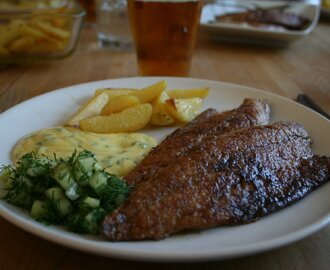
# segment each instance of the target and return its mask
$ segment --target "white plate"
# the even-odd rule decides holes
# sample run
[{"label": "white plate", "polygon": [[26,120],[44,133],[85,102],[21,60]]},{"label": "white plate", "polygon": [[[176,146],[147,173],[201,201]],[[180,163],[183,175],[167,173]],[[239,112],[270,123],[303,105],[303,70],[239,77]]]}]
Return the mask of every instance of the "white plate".
[{"label": "white plate", "polygon": [[[223,2],[216,3],[218,2],[208,4],[203,7],[200,21],[202,29],[212,34],[214,39],[256,44],[275,45],[286,45],[307,35],[314,29],[317,24],[320,14],[320,6],[317,4],[319,0],[309,0],[295,4],[286,11],[298,14],[310,19],[311,23],[305,30],[287,30],[274,27],[270,28],[265,28],[253,26],[246,24],[239,24],[219,22],[215,22],[215,17],[221,15],[228,13],[245,11],[227,4],[224,7]],[[258,5],[264,7],[283,5],[284,1],[271,1],[250,1],[250,2],[257,2]],[[247,5],[249,1],[241,2],[238,0],[233,0],[229,1],[242,5]]]},{"label": "white plate", "polygon": [[[175,236],[159,241],[123,242],[116,243],[108,242],[100,237],[84,236],[68,232],[61,228],[52,226],[45,226],[34,221],[25,213],[17,208],[0,201],[0,215],[17,226],[38,236],[68,247],[102,255],[130,259],[161,261],[191,261],[229,258],[264,251],[290,243],[308,235],[320,229],[330,221],[330,184],[328,183],[294,205],[251,224],[231,227],[223,227]],[[0,119],[1,141],[0,164],[10,164],[10,151],[19,138],[37,129],[59,125],[81,105],[86,99],[92,95],[95,89],[103,87],[143,87],[164,79],[156,77],[141,77],[139,78],[127,78],[95,82],[73,86],[33,98],[16,106],[1,114]],[[210,95],[205,101],[204,108],[214,107],[220,111],[234,108],[240,105],[245,97],[260,98],[267,98],[271,105],[271,121],[284,120],[294,120],[303,124],[310,134],[314,142],[313,148],[316,153],[330,155],[330,145],[327,138],[330,133],[330,122],[318,114],[288,99],[258,90],[242,86],[212,81],[186,78],[165,78],[168,82],[168,88],[185,88],[210,87]],[[164,128],[156,131],[146,131],[160,139],[172,130]]]}]

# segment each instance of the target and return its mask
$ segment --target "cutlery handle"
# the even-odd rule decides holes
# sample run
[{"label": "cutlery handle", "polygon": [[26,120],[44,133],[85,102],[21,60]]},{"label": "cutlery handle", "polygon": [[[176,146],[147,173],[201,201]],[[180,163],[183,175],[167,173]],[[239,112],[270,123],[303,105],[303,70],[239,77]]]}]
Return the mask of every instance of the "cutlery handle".
[{"label": "cutlery handle", "polygon": [[303,94],[299,94],[297,97],[296,101],[301,104],[312,109],[325,117],[330,120],[330,115],[326,112],[318,105],[307,95]]}]

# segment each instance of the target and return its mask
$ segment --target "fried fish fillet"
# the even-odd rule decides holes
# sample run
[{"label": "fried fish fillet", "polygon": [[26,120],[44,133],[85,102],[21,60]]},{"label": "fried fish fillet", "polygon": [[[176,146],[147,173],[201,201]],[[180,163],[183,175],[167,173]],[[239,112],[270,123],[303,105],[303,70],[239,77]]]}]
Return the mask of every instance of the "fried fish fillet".
[{"label": "fried fish fillet", "polygon": [[125,177],[126,182],[131,185],[135,185],[140,182],[147,180],[151,177],[161,168],[168,165],[171,161],[179,156],[181,156],[195,145],[203,142],[204,138],[210,135],[220,135],[227,132],[244,128],[256,125],[268,124],[270,111],[269,105],[267,100],[245,99],[240,107],[236,109],[220,113],[213,109],[208,109],[188,124],[182,128],[177,129],[155,148],[151,150],[147,157],[142,160],[140,164]]},{"label": "fried fish fillet", "polygon": [[330,158],[313,155],[310,146],[309,136],[302,126],[293,122],[280,122],[273,125],[257,126],[226,133],[222,135],[211,134],[203,139],[203,143],[194,145],[183,154],[174,159],[165,166],[158,169],[152,177],[136,186],[128,200],[103,221],[101,230],[107,238],[113,241],[126,240],[159,239],[166,237],[174,233],[190,229],[201,229],[224,225],[233,225],[251,222],[291,204],[302,198],[316,188],[328,181],[330,177]]}]

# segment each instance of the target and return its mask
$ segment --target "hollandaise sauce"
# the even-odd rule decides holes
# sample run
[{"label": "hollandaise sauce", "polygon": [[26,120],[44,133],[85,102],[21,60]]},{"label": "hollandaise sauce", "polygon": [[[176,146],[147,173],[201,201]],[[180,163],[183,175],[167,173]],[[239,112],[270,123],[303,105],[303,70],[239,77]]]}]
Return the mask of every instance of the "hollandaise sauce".
[{"label": "hollandaise sauce", "polygon": [[88,150],[94,153],[96,158],[100,164],[108,173],[115,174],[119,176],[124,176],[132,170],[148,153],[157,143],[155,139],[148,135],[140,133],[98,134],[97,133],[85,132],[75,128],[67,127],[55,127],[37,131],[21,139],[16,145],[12,151],[11,156],[15,165],[18,161],[25,153],[33,152],[38,156],[45,156],[53,159],[55,154],[57,158],[66,158],[72,155],[72,151],[77,151]]}]

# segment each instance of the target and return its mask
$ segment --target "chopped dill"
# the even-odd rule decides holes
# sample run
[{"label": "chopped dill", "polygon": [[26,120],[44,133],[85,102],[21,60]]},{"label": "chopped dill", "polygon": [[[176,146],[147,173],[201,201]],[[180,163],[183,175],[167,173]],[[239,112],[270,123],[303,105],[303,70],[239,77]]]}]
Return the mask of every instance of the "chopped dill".
[{"label": "chopped dill", "polygon": [[13,205],[29,210],[32,217],[38,221],[45,224],[66,225],[71,230],[78,233],[95,234],[99,234],[99,226],[106,214],[111,212],[115,209],[128,197],[130,190],[129,186],[120,178],[106,172],[101,168],[92,152],[85,150],[80,152],[74,151],[68,159],[57,158],[55,153],[53,160],[46,157],[37,157],[34,152],[28,153],[21,157],[16,167],[12,166],[2,166],[0,169],[0,181],[3,182],[5,194],[2,199]]}]

